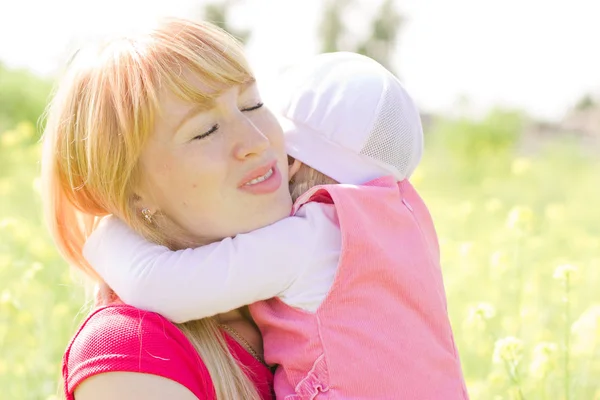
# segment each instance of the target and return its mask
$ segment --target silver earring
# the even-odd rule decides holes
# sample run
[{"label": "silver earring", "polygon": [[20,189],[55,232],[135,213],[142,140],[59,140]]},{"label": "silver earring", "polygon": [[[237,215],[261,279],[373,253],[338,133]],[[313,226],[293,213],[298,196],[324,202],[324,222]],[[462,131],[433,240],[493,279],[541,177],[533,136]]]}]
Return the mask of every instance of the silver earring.
[{"label": "silver earring", "polygon": [[149,209],[148,208],[144,208],[141,212],[143,216],[148,224],[152,224],[153,220],[153,217]]}]

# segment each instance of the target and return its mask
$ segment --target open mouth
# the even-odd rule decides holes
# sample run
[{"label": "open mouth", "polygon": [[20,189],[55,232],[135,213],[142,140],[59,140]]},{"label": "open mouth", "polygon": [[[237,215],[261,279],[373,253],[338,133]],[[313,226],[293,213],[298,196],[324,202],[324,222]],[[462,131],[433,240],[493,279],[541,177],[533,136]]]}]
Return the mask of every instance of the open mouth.
[{"label": "open mouth", "polygon": [[247,175],[239,187],[240,188],[250,193],[257,194],[268,194],[277,191],[281,185],[282,181],[282,176],[278,169],[275,161],[255,170]]},{"label": "open mouth", "polygon": [[249,186],[257,184],[264,181],[272,176],[274,171],[273,172],[273,168],[270,168],[265,174],[259,177],[255,178],[244,184],[244,186]]}]

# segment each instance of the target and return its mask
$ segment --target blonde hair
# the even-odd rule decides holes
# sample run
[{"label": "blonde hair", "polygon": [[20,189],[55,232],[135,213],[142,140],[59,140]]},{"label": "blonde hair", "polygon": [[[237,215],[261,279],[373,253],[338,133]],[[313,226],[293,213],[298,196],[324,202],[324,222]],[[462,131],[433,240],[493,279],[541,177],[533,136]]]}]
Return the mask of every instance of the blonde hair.
[{"label": "blonde hair", "polygon": [[[140,177],[138,160],[153,127],[156,114],[160,112],[159,95],[165,88],[185,101],[204,104],[228,88],[254,79],[245,59],[242,47],[232,36],[211,24],[171,18],[146,33],[113,39],[91,49],[82,50],[73,58],[47,110],[47,122],[43,138],[42,174],[45,214],[47,223],[59,250],[68,262],[96,280],[100,279],[83,257],[82,249],[86,239],[102,216],[114,214],[148,239],[161,244],[170,242],[156,226],[146,223],[136,206],[136,190]],[[179,325],[182,331],[195,347],[210,373],[218,399],[259,399],[258,391],[230,353],[214,319],[208,318]],[[211,94],[199,89],[187,80],[184,72],[188,72],[201,79],[203,85],[211,89]]]},{"label": "blonde hair", "polygon": [[302,164],[289,182],[289,188],[292,199],[294,202],[303,194],[311,188],[318,185],[337,184],[338,182],[332,178],[312,168],[305,164]]}]

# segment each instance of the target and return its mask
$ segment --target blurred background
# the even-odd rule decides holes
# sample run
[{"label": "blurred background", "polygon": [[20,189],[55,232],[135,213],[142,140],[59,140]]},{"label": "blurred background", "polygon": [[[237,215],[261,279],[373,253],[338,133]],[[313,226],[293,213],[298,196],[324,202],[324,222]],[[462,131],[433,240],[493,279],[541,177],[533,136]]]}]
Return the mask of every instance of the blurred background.
[{"label": "blurred background", "polygon": [[158,1],[4,0],[0,4],[0,399],[60,399],[58,388],[62,352],[90,305],[80,278],[75,278],[56,252],[42,221],[39,185],[39,140],[43,122],[40,118],[55,82],[69,56],[86,41],[125,29],[139,29],[160,16],[171,15],[211,20],[243,40],[260,83],[268,86],[269,78],[291,63],[321,51],[350,50],[372,56],[396,73],[416,100],[422,112],[426,138],[425,157],[412,179],[429,205],[439,233],[450,315],[471,399],[600,399],[600,114],[600,53],[596,50],[600,36],[600,3],[592,0],[502,0],[278,0],[180,0]]}]

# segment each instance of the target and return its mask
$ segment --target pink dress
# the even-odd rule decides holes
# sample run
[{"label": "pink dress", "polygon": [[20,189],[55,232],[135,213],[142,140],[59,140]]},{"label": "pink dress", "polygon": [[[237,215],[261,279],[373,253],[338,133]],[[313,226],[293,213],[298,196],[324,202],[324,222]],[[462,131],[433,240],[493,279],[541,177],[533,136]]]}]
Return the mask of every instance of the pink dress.
[{"label": "pink dress", "polygon": [[380,399],[451,400],[468,398],[447,312],[446,300],[439,260],[439,249],[435,230],[429,213],[422,200],[408,181],[396,182],[390,177],[384,177],[362,186],[330,185],[313,188],[296,203],[295,211],[305,203],[312,201],[335,204],[342,235],[342,250],[336,277],[327,297],[315,313],[290,307],[277,298],[252,304],[251,313],[263,334],[266,362],[281,365],[275,375],[275,392],[278,400],[321,399]]},{"label": "pink dress", "polygon": [[[211,378],[205,365],[189,341],[176,326],[163,317],[155,313],[144,311],[128,305],[111,305],[96,310],[85,320],[67,348],[63,360],[64,391],[67,400],[75,400],[74,391],[79,384],[89,377],[106,372],[134,372],[151,374],[170,379],[184,386],[201,400],[215,400],[215,391]],[[225,335],[230,351],[239,362],[249,373],[263,400],[273,400],[272,387],[273,376],[270,370],[252,357],[245,349],[229,336]]]}]

